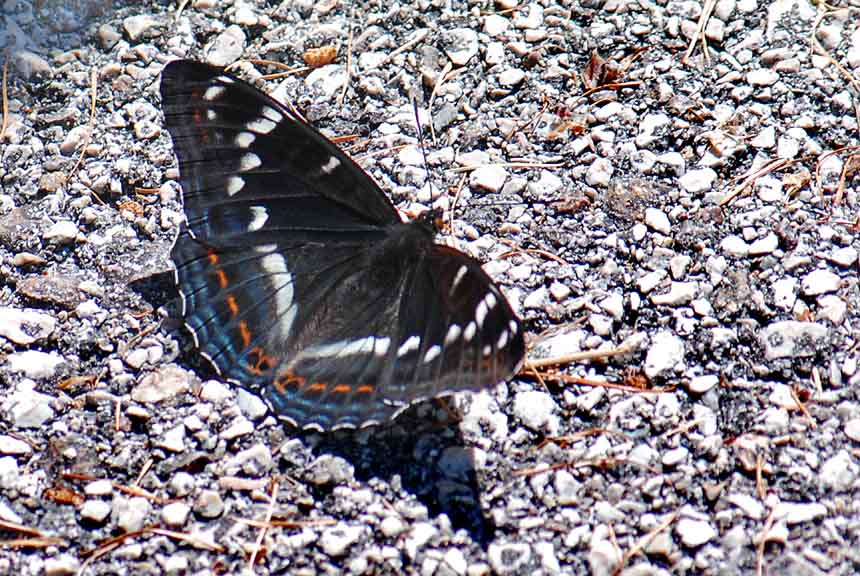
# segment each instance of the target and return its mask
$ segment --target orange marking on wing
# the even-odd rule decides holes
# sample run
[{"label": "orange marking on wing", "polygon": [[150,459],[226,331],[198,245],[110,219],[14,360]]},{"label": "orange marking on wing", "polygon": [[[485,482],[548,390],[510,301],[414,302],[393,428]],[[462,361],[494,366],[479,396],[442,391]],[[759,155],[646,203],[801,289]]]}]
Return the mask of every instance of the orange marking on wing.
[{"label": "orange marking on wing", "polygon": [[223,270],[219,268],[215,271],[218,282],[221,289],[225,289],[229,284],[229,280],[226,274]]},{"label": "orange marking on wing", "polygon": [[246,364],[247,369],[255,375],[261,375],[272,370],[277,364],[277,358],[269,355],[266,352],[261,346],[256,346],[248,352],[248,361]]},{"label": "orange marking on wing", "polygon": [[237,316],[239,312],[239,307],[235,297],[232,295],[228,295],[226,299],[227,305],[230,311],[232,316]]},{"label": "orange marking on wing", "polygon": [[322,393],[326,390],[327,386],[325,383],[319,382],[318,382],[311,384],[309,387],[309,391],[314,393],[318,392]]},{"label": "orange marking on wing", "polygon": [[352,390],[352,386],[351,386],[347,384],[338,384],[333,388],[333,392],[337,394],[341,394],[350,392]]},{"label": "orange marking on wing", "polygon": [[243,320],[239,322],[239,330],[244,346],[246,347],[250,345],[252,337],[251,332],[247,325],[246,321]]},{"label": "orange marking on wing", "polygon": [[294,386],[300,390],[305,384],[307,380],[303,377],[295,374],[288,370],[288,371],[278,374],[274,381],[275,386],[281,393],[286,394],[288,386]]},{"label": "orange marking on wing", "polygon": [[361,385],[356,388],[356,392],[360,394],[369,394],[373,392],[374,388],[373,386],[369,385]]},{"label": "orange marking on wing", "polygon": [[213,251],[209,251],[207,255],[209,261],[211,265],[216,267],[218,266],[219,258],[218,254]]}]

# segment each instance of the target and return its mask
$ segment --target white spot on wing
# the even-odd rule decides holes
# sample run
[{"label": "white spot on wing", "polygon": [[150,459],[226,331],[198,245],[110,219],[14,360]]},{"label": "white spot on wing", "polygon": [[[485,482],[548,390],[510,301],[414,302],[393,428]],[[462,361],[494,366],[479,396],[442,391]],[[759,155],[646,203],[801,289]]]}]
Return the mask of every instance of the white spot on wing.
[{"label": "white spot on wing", "polygon": [[243,131],[238,134],[235,139],[235,143],[238,147],[243,148],[247,148],[254,142],[256,138],[255,134],[247,131]]},{"label": "white spot on wing", "polygon": [[217,117],[217,115],[214,110],[208,109],[207,108],[206,115],[207,119],[211,121],[214,121]]},{"label": "white spot on wing", "polygon": [[488,293],[477,306],[475,312],[475,319],[479,327],[482,327],[487,315],[497,304],[497,299],[492,293]]},{"label": "white spot on wing", "polygon": [[459,284],[465,276],[468,271],[467,266],[461,265],[456,274],[449,290],[449,295],[453,296]]},{"label": "white spot on wing", "polygon": [[507,345],[509,336],[509,330],[503,330],[498,339],[497,344],[497,349],[503,349]]},{"label": "white spot on wing", "polygon": [[403,342],[398,349],[397,354],[398,358],[405,356],[411,352],[419,349],[421,342],[420,336],[413,335]]},{"label": "white spot on wing", "polygon": [[235,83],[234,79],[228,76],[224,75],[221,75],[216,78],[216,81],[218,81],[224,84],[233,84]]},{"label": "white spot on wing", "polygon": [[463,333],[464,340],[467,344],[472,341],[477,331],[477,327],[476,323],[472,320],[466,327]]},{"label": "white spot on wing", "polygon": [[263,254],[267,254],[276,250],[278,245],[274,244],[266,244],[264,245],[258,245],[254,247],[254,251]]},{"label": "white spot on wing", "polygon": [[272,107],[266,106],[261,110],[261,115],[266,118],[276,123],[280,123],[283,119],[283,115]]},{"label": "white spot on wing", "polygon": [[374,353],[376,356],[383,357],[385,356],[390,346],[391,339],[387,337],[383,338],[375,338],[374,347]]},{"label": "white spot on wing", "polygon": [[213,101],[219,98],[226,90],[223,86],[211,86],[204,91],[203,98],[208,101]]},{"label": "white spot on wing", "polygon": [[248,227],[248,231],[256,231],[264,226],[269,217],[267,210],[263,207],[259,206],[254,206],[250,208],[252,215],[252,220]]},{"label": "white spot on wing", "polygon": [[483,357],[487,357],[491,355],[492,351],[492,347],[489,345],[485,345],[482,350]]},{"label": "white spot on wing", "polygon": [[304,350],[299,356],[299,358],[325,358],[372,353],[379,356],[383,356],[387,351],[390,344],[390,338],[379,338],[372,336],[350,341],[343,340],[317,346]]},{"label": "white spot on wing", "polygon": [[341,164],[337,157],[331,156],[327,162],[320,168],[321,173],[326,174],[330,174]]},{"label": "white spot on wing", "polygon": [[261,160],[257,154],[251,153],[247,153],[240,159],[240,163],[239,170],[243,172],[251,171],[258,167],[262,164]]},{"label": "white spot on wing", "polygon": [[452,324],[449,328],[446,334],[444,341],[445,345],[449,346],[455,342],[459,337],[462,332],[462,330],[458,324]]},{"label": "white spot on wing", "polygon": [[229,196],[233,196],[243,189],[245,185],[245,180],[238,176],[232,176],[228,178],[226,186],[226,191]]},{"label": "white spot on wing", "polygon": [[[297,309],[294,305],[294,294],[293,279],[287,268],[286,259],[282,254],[275,252],[270,252],[260,259],[260,266],[268,275],[275,293],[275,305],[276,315],[279,321],[275,328],[280,330],[280,335],[285,341],[291,334],[293,324],[295,320]],[[257,250],[263,249],[276,250],[276,245],[265,245],[256,247]]]},{"label": "white spot on wing", "polygon": [[509,323],[509,329],[511,333],[511,335],[516,335],[518,331],[518,326],[516,321],[514,320],[510,320]]},{"label": "white spot on wing", "polygon": [[268,134],[276,128],[277,123],[267,118],[258,118],[246,124],[246,128],[260,134]]},{"label": "white spot on wing", "polygon": [[423,359],[423,363],[430,363],[441,354],[441,347],[437,345],[432,345],[426,352]]}]

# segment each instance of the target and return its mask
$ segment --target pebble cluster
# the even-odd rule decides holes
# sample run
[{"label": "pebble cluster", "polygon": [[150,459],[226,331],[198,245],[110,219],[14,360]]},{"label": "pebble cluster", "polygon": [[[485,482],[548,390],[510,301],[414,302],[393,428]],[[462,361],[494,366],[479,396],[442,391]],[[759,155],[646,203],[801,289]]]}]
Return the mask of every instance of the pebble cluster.
[{"label": "pebble cluster", "polygon": [[[0,170],[0,540],[38,535],[56,540],[34,548],[0,547],[0,574],[239,574],[257,553],[255,573],[332,574],[412,573],[426,575],[545,574],[746,574],[851,574],[860,563],[860,287],[858,283],[858,87],[860,83],[860,19],[855,8],[834,9],[804,0],[675,0],[652,3],[496,0],[484,2],[194,1],[179,14],[174,3],[35,2],[5,1],[0,19],[0,45],[9,49]],[[254,394],[213,379],[184,336],[163,319],[173,310],[169,249],[182,218],[177,168],[156,95],[163,64],[180,56],[226,65],[297,108],[328,135],[358,135],[350,151],[405,210],[439,206],[453,211],[453,241],[482,260],[524,319],[534,360],[624,348],[624,354],[567,366],[538,380],[527,373],[491,391],[457,399],[459,423],[437,402],[415,406],[390,426],[324,436],[286,431]],[[252,61],[265,58],[298,68],[309,49],[336,46],[334,61],[266,83],[259,76],[278,70]],[[427,158],[420,151],[412,100],[417,99]],[[106,539],[132,532],[109,551],[99,548]],[[266,519],[285,521],[260,532]]]}]

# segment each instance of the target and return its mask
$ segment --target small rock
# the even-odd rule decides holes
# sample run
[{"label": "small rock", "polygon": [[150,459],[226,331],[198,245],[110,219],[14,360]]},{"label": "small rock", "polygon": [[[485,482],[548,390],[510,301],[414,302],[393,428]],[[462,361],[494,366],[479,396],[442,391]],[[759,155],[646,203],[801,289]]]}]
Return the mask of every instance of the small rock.
[{"label": "small rock", "polygon": [[487,553],[489,562],[494,574],[505,575],[523,574],[523,569],[527,566],[531,558],[531,550],[529,545],[525,543],[494,543],[490,544]]},{"label": "small rock", "polygon": [[0,307],[0,335],[17,344],[26,346],[47,338],[55,331],[56,321],[53,316],[30,309],[22,309],[7,307]]},{"label": "small rock", "polygon": [[827,349],[829,331],[825,325],[817,323],[793,321],[782,321],[770,324],[762,332],[760,339],[765,352],[765,358],[769,360],[780,358],[807,357],[815,355],[819,350]]},{"label": "small rock", "polygon": [[772,232],[767,234],[764,238],[760,238],[749,245],[748,253],[752,256],[756,256],[770,254],[779,248],[779,241],[777,236]]},{"label": "small rock", "polygon": [[753,70],[747,73],[746,78],[747,82],[755,86],[770,86],[776,83],[779,79],[779,74],[771,68],[763,68],[761,69]]},{"label": "small rock", "polygon": [[841,282],[840,276],[826,269],[817,269],[806,275],[801,281],[801,289],[805,295],[813,296],[836,291],[839,289]]},{"label": "small rock", "polygon": [[848,491],[853,485],[857,477],[860,468],[851,455],[847,450],[841,449],[836,454],[825,461],[822,465],[818,476],[822,487],[828,490],[839,492]]},{"label": "small rock", "polygon": [[204,518],[212,519],[220,516],[223,512],[225,507],[222,499],[219,493],[213,490],[204,490],[200,492],[194,504],[194,509],[195,513]]},{"label": "small rock", "polygon": [[420,522],[413,525],[412,529],[404,542],[404,547],[407,557],[414,559],[417,557],[419,549],[423,547],[430,539],[438,533],[438,529],[430,523],[424,522]]},{"label": "small rock", "polygon": [[158,24],[157,20],[147,15],[138,15],[126,17],[123,21],[123,27],[128,37],[132,42],[136,42],[144,37],[153,35],[153,30]]},{"label": "small rock", "polygon": [[719,383],[719,376],[715,375],[701,375],[703,376],[698,376],[691,379],[688,388],[692,392],[698,394],[703,394],[711,389]]},{"label": "small rock", "polygon": [[510,25],[510,20],[498,14],[490,14],[484,18],[483,29],[484,33],[493,38],[497,37],[505,33],[508,29]]},{"label": "small rock", "polygon": [[80,509],[80,514],[82,518],[99,524],[105,521],[111,513],[111,507],[109,503],[102,500],[86,500]]},{"label": "small rock", "polygon": [[185,437],[185,427],[183,424],[179,424],[166,432],[161,439],[156,445],[159,447],[174,453],[182,453],[185,449],[184,441]]},{"label": "small rock", "polygon": [[829,259],[840,266],[847,268],[856,265],[858,260],[858,251],[851,246],[847,246],[836,250],[830,254]]},{"label": "small rock", "polygon": [[590,165],[586,172],[586,182],[591,186],[608,186],[609,183],[614,172],[614,168],[611,162],[607,159],[598,157]]},{"label": "small rock", "polygon": [[516,86],[524,81],[526,73],[522,70],[517,68],[514,68],[503,71],[499,76],[499,83],[500,85],[509,87]]},{"label": "small rock", "polygon": [[703,168],[686,172],[683,176],[679,178],[679,185],[688,192],[693,194],[710,191],[717,176],[716,172],[710,168]]},{"label": "small rock", "polygon": [[166,525],[174,529],[182,527],[186,522],[190,512],[190,508],[185,502],[174,502],[163,506],[161,513],[161,519]]},{"label": "small rock", "polygon": [[645,212],[645,224],[650,228],[664,235],[668,236],[671,232],[671,224],[667,215],[661,209],[649,207]]},{"label": "small rock", "polygon": [[[846,422],[844,428],[844,432],[848,438],[855,442],[860,442],[860,418],[853,418]],[[2,453],[2,445],[0,445],[0,453]]]},{"label": "small rock", "polygon": [[58,556],[45,559],[42,574],[45,576],[62,576],[78,574],[80,570],[80,560],[69,554],[62,554]]},{"label": "small rock", "polygon": [[454,65],[458,67],[466,65],[479,51],[479,41],[477,32],[469,28],[459,28],[446,31],[442,33],[441,42],[448,57]]},{"label": "small rock", "polygon": [[719,535],[716,530],[708,521],[683,518],[676,524],[676,532],[680,537],[684,545],[689,548],[696,548],[712,540]]},{"label": "small rock", "polygon": [[731,235],[724,238],[720,243],[720,247],[727,255],[738,258],[746,257],[749,253],[750,249],[749,245],[741,238],[735,235]]},{"label": "small rock", "polygon": [[141,379],[139,384],[132,389],[131,396],[134,401],[142,403],[157,403],[188,392],[191,384],[192,374],[174,365],[160,366],[155,372],[148,373]]},{"label": "small rock", "polygon": [[651,303],[658,305],[678,306],[690,303],[696,296],[698,292],[698,284],[694,282],[671,282],[669,293],[661,294],[655,294],[650,296]]},{"label": "small rock", "polygon": [[84,489],[84,493],[88,496],[93,497],[102,497],[110,495],[113,493],[113,484],[108,480],[95,480],[87,484]]},{"label": "small rock", "polygon": [[47,353],[35,350],[27,350],[27,351],[10,354],[6,357],[6,363],[9,369],[13,372],[21,373],[25,376],[32,379],[44,379],[53,377],[66,363],[65,359],[53,352]]},{"label": "small rock", "polygon": [[339,64],[330,64],[314,69],[305,79],[305,85],[317,92],[326,100],[330,99],[339,93],[348,80],[348,76],[344,67]]},{"label": "small rock", "polygon": [[341,522],[336,525],[325,529],[320,536],[319,541],[319,545],[326,554],[331,557],[339,557],[345,555],[350,547],[360,539],[365,530],[360,526],[351,526],[343,522]]},{"label": "small rock", "polygon": [[558,430],[558,418],[555,414],[558,407],[550,395],[541,391],[525,391],[515,395],[513,405],[513,413],[525,426],[535,431],[547,433],[554,436]]},{"label": "small rock", "polygon": [[784,519],[787,525],[791,525],[809,522],[819,518],[828,516],[828,510],[824,504],[816,503],[779,502],[774,509],[772,513],[774,519]]},{"label": "small rock", "polygon": [[651,346],[647,352],[644,369],[645,374],[649,379],[653,379],[659,375],[663,375],[683,365],[685,352],[684,343],[679,337],[668,331],[663,331],[658,333],[653,337]]},{"label": "small rock", "polygon": [[133,532],[141,530],[146,524],[147,517],[151,511],[151,506],[148,500],[143,497],[136,497],[128,498],[121,496],[115,496],[113,503],[111,514],[112,519],[119,528],[126,532]]},{"label": "small rock", "polygon": [[223,67],[234,62],[239,59],[244,51],[247,38],[242,28],[235,24],[228,27],[216,37],[214,41],[204,49],[206,56],[206,61],[210,64]]},{"label": "small rock", "polygon": [[55,243],[60,245],[73,243],[76,239],[79,231],[76,225],[70,221],[61,221],[54,224],[45,231],[42,236],[45,241]]},{"label": "small rock", "polygon": [[482,190],[493,193],[498,192],[504,184],[508,176],[508,172],[504,167],[496,165],[488,165],[486,166],[481,166],[472,171],[470,175],[469,182],[470,187],[475,190]]},{"label": "small rock", "polygon": [[0,454],[11,455],[26,455],[32,452],[30,445],[23,441],[7,435],[0,435]]}]

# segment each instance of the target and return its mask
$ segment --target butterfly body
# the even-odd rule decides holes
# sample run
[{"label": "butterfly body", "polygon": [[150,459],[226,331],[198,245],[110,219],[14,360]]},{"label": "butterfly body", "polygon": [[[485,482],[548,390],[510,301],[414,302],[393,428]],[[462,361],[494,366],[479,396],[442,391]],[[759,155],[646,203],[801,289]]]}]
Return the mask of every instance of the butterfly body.
[{"label": "butterfly body", "polygon": [[223,376],[262,395],[276,414],[294,425],[316,429],[360,426],[387,420],[414,401],[464,390],[480,390],[512,376],[522,362],[524,347],[521,326],[503,295],[473,257],[434,241],[440,213],[431,209],[410,222],[402,222],[394,206],[376,185],[344,152],[277,102],[245,82],[207,64],[182,60],[169,63],[163,71],[161,89],[165,119],[179,162],[186,219],[171,252],[182,301],[183,318],[200,351]]}]

